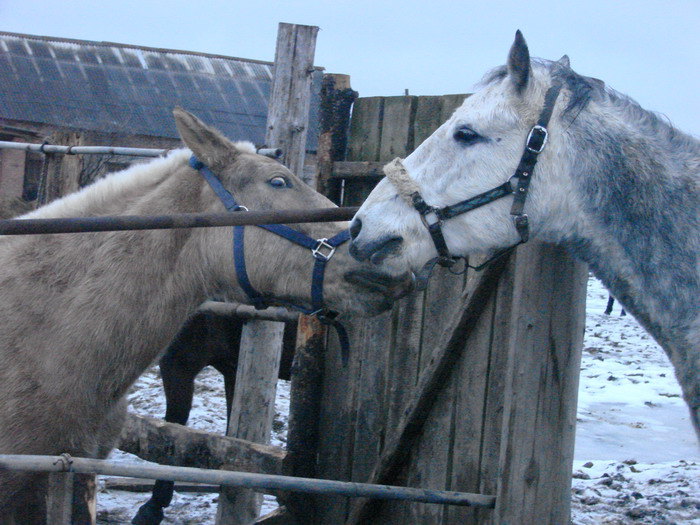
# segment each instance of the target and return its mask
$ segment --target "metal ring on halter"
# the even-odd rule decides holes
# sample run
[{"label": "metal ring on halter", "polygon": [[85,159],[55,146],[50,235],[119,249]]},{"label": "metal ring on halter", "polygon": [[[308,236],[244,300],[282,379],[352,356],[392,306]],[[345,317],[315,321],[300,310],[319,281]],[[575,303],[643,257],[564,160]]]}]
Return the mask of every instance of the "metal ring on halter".
[{"label": "metal ring on halter", "polygon": [[[318,259],[322,259],[326,261],[330,260],[337,248],[333,246],[327,242],[329,240],[326,238],[322,238],[317,240],[317,244],[311,251],[314,258]],[[328,250],[328,253],[323,253],[322,249],[323,250]]]},{"label": "metal ring on halter", "polygon": [[[426,228],[429,228],[434,225],[442,226],[443,222],[439,214],[439,208],[435,207],[429,207],[425,212],[420,214],[421,220]],[[434,222],[429,222],[427,217],[431,214],[435,216]]]},{"label": "metal ring on halter", "polygon": [[244,211],[246,212],[250,210],[245,206],[241,205],[237,205],[236,209],[233,211]]}]

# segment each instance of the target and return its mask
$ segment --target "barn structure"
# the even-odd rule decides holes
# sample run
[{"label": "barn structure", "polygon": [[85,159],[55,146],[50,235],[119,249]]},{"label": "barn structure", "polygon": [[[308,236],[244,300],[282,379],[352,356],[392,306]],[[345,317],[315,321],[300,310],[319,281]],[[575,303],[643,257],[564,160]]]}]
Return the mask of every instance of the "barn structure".
[{"label": "barn structure", "polygon": [[[172,109],[179,105],[213,125],[233,140],[249,140],[258,145],[264,144],[273,70],[272,62],[185,51],[152,48],[132,45],[0,32],[0,140],[8,141],[76,145],[116,145],[128,147],[172,149],[181,146],[172,115]],[[21,196],[28,202],[36,198],[43,158],[41,154],[14,150],[0,150],[0,195]],[[318,114],[322,69],[317,67],[313,75],[306,151],[311,173],[318,140]],[[93,156],[80,159],[80,186],[107,172],[122,169],[129,161],[126,157]]]},{"label": "barn structure", "polygon": [[[209,435],[139,417],[131,417],[119,447],[150,461],[204,468],[217,468],[468,493],[475,496],[458,506],[410,502],[387,502],[329,494],[309,494],[274,491],[284,506],[273,516],[257,518],[249,512],[257,507],[239,491],[222,490],[219,523],[335,524],[472,523],[553,524],[568,523],[577,391],[584,317],[586,268],[555,247],[530,243],[479,272],[470,270],[458,275],[439,270],[425,291],[415,292],[397,303],[393,310],[373,319],[344,319],[352,341],[349,362],[344,366],[336,338],[313,318],[301,316],[293,369],[288,444],[284,449],[223,437]],[[326,76],[321,82],[316,166],[312,183],[340,205],[358,205],[381,177],[381,165],[398,156],[406,156],[450,115],[467,95],[378,97],[358,98],[341,77]],[[145,74],[149,61],[170,86],[181,80],[183,61],[198,83],[205,63],[210,76],[234,59],[88,42],[95,64],[114,59],[116,70],[125,70],[128,55],[130,67]],[[34,70],[33,56],[69,47],[77,63],[80,46],[73,41],[48,44],[46,39],[4,34],[18,50],[11,58]],[[16,112],[1,122],[14,140],[42,131]],[[268,375],[277,373],[280,349],[269,352],[260,347],[247,352],[252,365],[266,365]],[[234,133],[212,115],[199,115],[236,139]],[[236,388],[260,388],[239,375]],[[235,411],[253,419],[255,410],[241,404]],[[309,46],[313,57],[315,31]]]}]

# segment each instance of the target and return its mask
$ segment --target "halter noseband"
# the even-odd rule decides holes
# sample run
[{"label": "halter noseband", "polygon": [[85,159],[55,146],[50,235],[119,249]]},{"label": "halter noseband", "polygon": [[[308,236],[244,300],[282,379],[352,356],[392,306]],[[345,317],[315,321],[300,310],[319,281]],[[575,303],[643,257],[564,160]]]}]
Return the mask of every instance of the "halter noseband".
[{"label": "halter noseband", "polygon": [[[311,300],[312,308],[308,309],[292,303],[282,303],[286,306],[294,308],[308,315],[315,315],[324,324],[334,326],[339,338],[343,363],[347,362],[349,351],[349,340],[346,329],[337,319],[338,313],[327,308],[324,303],[323,294],[323,286],[326,264],[332,257],[337,247],[350,239],[349,230],[344,230],[330,238],[315,239],[302,232],[281,224],[257,226],[310,250],[314,259],[311,287]],[[265,297],[251,285],[245,265],[244,238],[245,226],[233,226],[233,258],[238,282],[256,309],[263,309],[270,306]],[[189,161],[190,166],[201,174],[222,202],[227,210],[232,212],[248,211],[247,207],[238,204],[232,194],[225,188],[220,180],[207,166],[192,155]]]},{"label": "halter noseband", "polygon": [[[532,175],[540,153],[545,149],[548,137],[547,127],[562,85],[556,82],[548,90],[545,96],[544,105],[537,122],[530,130],[521,159],[513,175],[503,184],[466,200],[440,208],[428,205],[423,198],[416,183],[413,181],[399,158],[395,159],[384,167],[384,172],[389,180],[393,183],[408,202],[419,212],[422,221],[428,230],[439,256],[426,265],[431,270],[435,263],[449,268],[453,266],[459,258],[450,254],[442,232],[442,225],[444,221],[482,206],[509,195],[514,195],[510,213],[513,218],[514,225],[520,237],[520,245],[529,239],[529,218],[523,211]],[[480,270],[487,264],[514,248],[515,246],[499,251],[482,265],[473,268]]]}]

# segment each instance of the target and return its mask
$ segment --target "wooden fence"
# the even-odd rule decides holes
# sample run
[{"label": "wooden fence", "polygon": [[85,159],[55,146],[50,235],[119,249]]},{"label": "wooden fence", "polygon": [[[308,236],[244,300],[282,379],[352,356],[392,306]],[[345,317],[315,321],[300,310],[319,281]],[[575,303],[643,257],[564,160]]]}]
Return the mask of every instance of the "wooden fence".
[{"label": "wooden fence", "polygon": [[[323,369],[316,448],[315,475],[322,478],[474,492],[497,496],[495,510],[474,509],[401,502],[379,503],[331,496],[317,497],[306,504],[307,522],[325,524],[345,523],[471,523],[556,524],[568,522],[577,390],[584,322],[586,268],[555,247],[531,243],[519,248],[512,257],[481,272],[457,276],[439,268],[426,290],[401,300],[391,312],[370,320],[349,319],[352,352],[349,364],[343,367],[335,339],[331,337]],[[331,185],[331,194],[341,205],[359,205],[378,179],[379,166],[397,156],[406,156],[447,118],[464,99],[464,94],[439,97],[377,97],[357,99],[354,107],[346,162],[336,162],[328,179],[344,183]],[[316,513],[313,521],[308,519],[308,511]],[[296,431],[292,418],[290,432]]]}]

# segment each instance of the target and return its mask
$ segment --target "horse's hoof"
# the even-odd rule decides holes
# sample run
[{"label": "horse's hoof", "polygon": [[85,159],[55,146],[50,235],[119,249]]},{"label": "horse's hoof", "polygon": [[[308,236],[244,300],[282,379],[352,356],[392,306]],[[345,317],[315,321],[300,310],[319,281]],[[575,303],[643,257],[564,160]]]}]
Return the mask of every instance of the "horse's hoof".
[{"label": "horse's hoof", "polygon": [[159,525],[164,518],[164,514],[162,508],[149,502],[140,507],[140,508],[135,516],[131,521],[132,525]]}]

